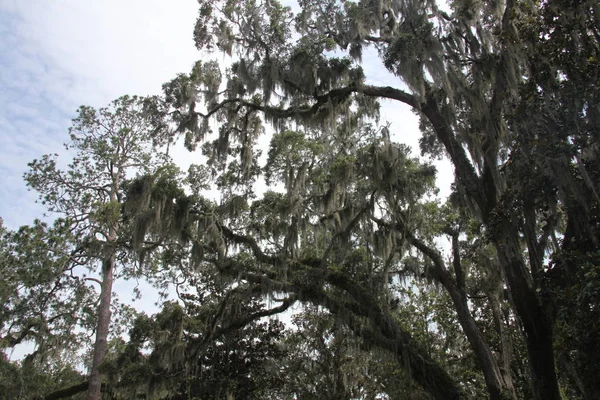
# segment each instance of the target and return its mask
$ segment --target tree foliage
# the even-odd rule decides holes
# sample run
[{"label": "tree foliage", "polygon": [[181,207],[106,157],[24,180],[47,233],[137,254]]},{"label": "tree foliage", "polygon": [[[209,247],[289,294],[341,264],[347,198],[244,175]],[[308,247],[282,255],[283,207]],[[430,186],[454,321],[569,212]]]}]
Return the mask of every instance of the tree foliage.
[{"label": "tree foliage", "polygon": [[[41,222],[16,233],[2,231],[2,260],[8,262],[11,280],[0,292],[7,305],[0,311],[14,322],[2,324],[4,348],[30,337],[43,342],[74,322],[56,310],[70,306],[53,297],[53,284],[74,291],[80,281],[67,275],[78,256],[102,262],[104,283],[117,262],[140,261],[138,270],[125,268],[126,274],[146,273],[158,283],[173,280],[180,299],[152,318],[137,318],[126,343],[115,339],[105,368],[112,387],[130,395],[227,397],[316,396],[319,390],[335,398],[388,396],[434,398],[549,399],[598,397],[598,326],[599,116],[600,7],[594,1],[453,1],[447,4],[428,0],[299,1],[293,8],[276,1],[201,0],[193,39],[200,50],[231,55],[233,62],[227,68],[207,57],[163,86],[164,95],[143,100],[122,98],[113,111],[83,108],[75,122],[73,140],[81,154],[64,174],[49,156],[33,163],[28,179],[52,211],[66,214],[51,228]],[[420,117],[422,156],[448,158],[456,176],[449,199],[437,198],[436,169],[402,144],[396,127],[378,125],[380,100],[411,109]],[[143,151],[124,157],[121,139],[169,145],[181,134],[188,149],[202,148],[203,165],[193,165],[185,182],[175,168]],[[280,328],[254,321],[289,309],[297,301],[305,306],[297,331],[280,338]],[[362,57],[375,59],[390,72],[390,86],[373,85]],[[51,312],[19,308],[23,287],[29,289],[28,301],[55,301]],[[21,262],[37,265],[40,278],[29,282]],[[135,180],[122,171],[131,166],[139,169]],[[220,199],[209,198],[206,189],[216,189]],[[276,299],[277,306],[265,308],[264,299]],[[280,380],[276,368],[294,376]],[[118,124],[140,122],[139,130]],[[128,113],[129,106],[141,107],[142,112]],[[269,391],[279,385],[288,393]],[[82,290],[79,302],[91,294]]]},{"label": "tree foliage", "polygon": [[[360,149],[360,141],[353,137],[339,147],[327,147],[322,159],[312,150],[314,159],[288,167],[284,181],[288,206],[285,239],[269,248],[282,250],[276,256],[257,251],[266,240],[246,230],[244,240],[234,231],[229,239],[250,247],[259,261],[266,262],[270,256],[283,265],[297,259],[301,265],[339,265],[334,257],[340,243],[356,241],[370,229],[387,239],[384,249],[400,236],[429,260],[433,276],[448,290],[469,340],[479,359],[491,397],[514,396],[511,379],[499,370],[500,357],[494,356],[470,314],[460,264],[460,236],[465,223],[479,225],[478,240],[486,242],[488,273],[510,289],[508,299],[525,335],[533,398],[556,399],[561,398],[555,368],[554,330],[556,302],[546,294],[546,279],[565,270],[546,261],[570,246],[585,247],[585,236],[596,242],[594,210],[598,200],[595,167],[597,92],[596,84],[583,88],[583,79],[593,83],[598,55],[598,6],[593,2],[579,2],[574,6],[556,2],[452,2],[447,8],[430,1],[301,1],[295,11],[277,2],[202,1],[194,35],[198,48],[224,52],[236,58],[226,71],[216,72],[215,64],[196,64],[192,73],[164,85],[166,93],[188,94],[188,100],[170,101],[189,145],[211,133],[207,122],[212,116],[228,122],[219,126],[218,138],[203,148],[216,169],[239,162],[238,184],[249,179],[255,169],[254,146],[267,121],[282,135],[295,123],[299,131],[323,136],[325,142],[339,132],[364,132],[364,121],[377,116],[379,99],[389,99],[410,107],[421,116],[424,133],[423,150],[446,155],[455,167],[456,195],[451,205],[460,215],[458,226],[440,227],[455,240],[454,278],[429,241],[437,234],[414,225],[416,221],[431,221],[431,216],[414,217],[410,196],[400,174],[394,171],[394,144],[382,135],[382,148],[371,155],[374,174],[359,170],[371,165],[371,161],[353,164],[351,149]],[[396,87],[371,85],[361,66],[364,51],[377,51],[382,64],[404,84]],[[327,170],[340,174],[329,181],[331,191],[312,192],[306,172],[334,156]],[[307,220],[321,229],[319,241],[325,248],[310,256],[320,261],[304,262],[299,247],[306,248],[314,231]],[[299,213],[302,194],[311,193],[310,216],[303,219]],[[370,203],[377,204],[384,221],[371,211],[371,227],[362,221]],[[436,388],[411,366],[415,378],[435,395]],[[573,89],[584,94],[579,100],[572,99]],[[320,273],[323,284],[327,284],[327,273]],[[369,184],[359,181],[368,174]],[[486,295],[497,297],[501,290]],[[235,153],[240,161],[229,160]]]},{"label": "tree foliage", "polygon": [[[160,279],[156,271],[147,270],[145,262],[136,263],[137,254],[144,255],[149,249],[167,245],[164,233],[176,218],[168,214],[177,214],[174,198],[184,197],[183,192],[170,189],[178,172],[168,164],[168,158],[154,148],[155,132],[148,119],[144,99],[125,96],[112,102],[109,107],[97,110],[81,106],[70,130],[70,142],[64,146],[75,154],[65,170],[59,167],[56,155],[46,155],[29,163],[30,171],[24,175],[28,185],[39,193],[41,202],[49,212],[59,217],[51,227],[37,220],[32,227],[21,227],[17,232],[3,233],[3,264],[8,282],[1,292],[6,305],[3,311],[2,336],[3,348],[30,341],[35,341],[35,350],[27,359],[39,355],[43,361],[51,354],[59,360],[65,350],[71,353],[84,350],[79,346],[92,329],[96,334],[91,367],[89,398],[99,399],[101,387],[100,368],[103,359],[110,330],[112,307],[118,312],[127,310],[112,301],[113,279],[145,276],[150,271],[154,280]],[[146,177],[143,184],[150,188],[148,196],[135,203],[133,187],[137,181],[132,179],[136,174]],[[99,298],[90,285],[90,281],[101,285]]]}]

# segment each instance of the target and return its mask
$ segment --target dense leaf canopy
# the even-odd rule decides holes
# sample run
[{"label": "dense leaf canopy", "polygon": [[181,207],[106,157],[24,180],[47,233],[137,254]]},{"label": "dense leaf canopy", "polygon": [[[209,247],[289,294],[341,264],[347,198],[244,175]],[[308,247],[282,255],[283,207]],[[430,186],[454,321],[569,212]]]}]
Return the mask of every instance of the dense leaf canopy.
[{"label": "dense leaf canopy", "polygon": [[[116,337],[92,370],[116,396],[240,398],[314,398],[325,391],[330,398],[550,399],[598,398],[600,262],[598,250],[600,191],[599,133],[600,129],[600,8],[595,1],[453,1],[447,4],[428,0],[302,0],[290,7],[277,1],[202,0],[193,38],[205,55],[188,74],[181,74],[163,86],[165,96],[119,101],[136,103],[144,128],[135,134],[128,126],[115,132],[160,147],[182,138],[189,150],[202,149],[202,165],[192,165],[185,180],[167,160],[129,158],[139,169],[134,179],[120,175],[114,190],[95,186],[97,169],[119,144],[79,129],[98,122],[92,109],[83,108],[73,128],[82,133],[75,162],[65,179],[49,156],[33,163],[27,178],[51,209],[68,213],[52,229],[40,222],[16,232],[2,231],[2,258],[10,277],[0,291],[7,323],[0,325],[3,349],[30,338],[37,340],[39,352],[48,354],[43,342],[94,323],[67,311],[91,303],[94,293],[64,267],[87,256],[102,264],[104,283],[115,265],[139,262],[140,271],[163,288],[174,288],[179,301],[165,304],[160,314],[132,319],[129,343]],[[401,142],[398,127],[378,124],[381,100],[412,109],[421,118],[421,159]],[[450,197],[441,199],[436,188],[436,170],[427,158],[448,158],[456,175]],[[285,311],[298,302],[303,307],[293,332],[259,320]],[[372,85],[364,60],[368,57],[390,73],[390,86]],[[51,302],[51,312],[19,307],[23,300]],[[35,280],[18,266],[21,261],[38,266]],[[76,245],[82,232],[89,238],[84,249]],[[66,302],[57,289],[78,295]],[[94,246],[100,234],[107,242]]]}]

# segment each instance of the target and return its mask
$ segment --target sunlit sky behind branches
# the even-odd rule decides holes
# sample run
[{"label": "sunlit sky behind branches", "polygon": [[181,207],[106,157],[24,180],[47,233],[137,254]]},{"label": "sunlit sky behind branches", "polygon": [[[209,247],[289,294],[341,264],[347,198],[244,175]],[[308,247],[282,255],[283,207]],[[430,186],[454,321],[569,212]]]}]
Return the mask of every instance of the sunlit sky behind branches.
[{"label": "sunlit sky behind branches", "polygon": [[13,229],[41,215],[43,210],[34,204],[37,195],[27,190],[21,175],[26,171],[28,162],[45,153],[65,153],[61,144],[67,140],[67,130],[79,105],[104,106],[114,99],[125,94],[147,95],[160,93],[162,83],[173,78],[178,72],[188,72],[199,54],[193,45],[192,32],[197,10],[197,2],[190,0],[51,0],[0,0],[0,132],[2,139],[0,162],[0,213],[6,226]]},{"label": "sunlit sky behind branches", "polygon": [[[6,227],[12,230],[43,216],[44,209],[35,202],[37,194],[28,191],[22,177],[27,168],[27,163],[47,153],[60,153],[59,164],[67,165],[69,158],[61,144],[68,140],[67,131],[79,105],[89,105],[97,108],[105,106],[112,100],[124,94],[145,96],[160,93],[162,84],[181,72],[189,72],[195,60],[208,58],[195,49],[192,34],[197,13],[197,1],[190,0],[0,0],[0,211]],[[407,106],[389,101],[382,103],[382,123],[391,122],[392,137],[411,146],[414,155],[418,155],[418,119]],[[400,86],[400,81],[385,70],[373,50],[364,54],[364,66],[369,84]],[[452,171],[448,163],[438,163],[440,196],[446,197],[452,178]],[[185,169],[192,162],[198,162],[199,155],[188,153],[180,146],[170,153]],[[125,299],[132,283],[120,283],[115,288]],[[146,300],[141,306],[150,312],[154,309]],[[223,56],[213,55],[220,62]]]},{"label": "sunlit sky behind branches", "polygon": [[[36,194],[28,191],[22,178],[28,162],[46,153],[65,153],[61,144],[67,140],[67,130],[78,106],[83,104],[99,107],[124,94],[148,95],[160,93],[161,85],[181,72],[188,72],[194,62],[203,55],[194,48],[192,34],[197,12],[197,2],[193,0],[53,0],[0,0],[0,132],[2,139],[0,150],[0,215],[8,228],[14,229],[42,215],[43,209],[35,204]],[[382,121],[391,121],[395,138],[412,146],[414,155],[418,154],[418,120],[407,107],[391,102],[383,102]],[[364,57],[366,73],[370,84],[399,86],[398,79],[388,74],[374,52],[367,52]],[[439,168],[444,175],[440,183],[445,186],[442,194],[446,194],[451,174],[447,166]],[[186,166],[197,156],[180,151],[174,154]],[[61,160],[65,163],[69,160],[63,156]]]}]

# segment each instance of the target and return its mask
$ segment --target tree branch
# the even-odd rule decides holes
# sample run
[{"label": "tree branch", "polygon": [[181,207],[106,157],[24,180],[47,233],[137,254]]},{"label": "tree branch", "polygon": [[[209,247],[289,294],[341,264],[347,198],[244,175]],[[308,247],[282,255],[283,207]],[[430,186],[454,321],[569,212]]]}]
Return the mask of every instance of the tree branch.
[{"label": "tree branch", "polygon": [[64,398],[73,396],[77,394],[86,391],[88,388],[90,382],[86,381],[75,385],[52,392],[43,397],[43,400],[56,400]]},{"label": "tree branch", "polygon": [[463,297],[466,297],[466,286],[464,270],[463,271],[460,255],[460,250],[459,243],[458,232],[451,232],[452,243],[453,263],[453,267],[455,272],[457,285]]},{"label": "tree branch", "polygon": [[412,107],[419,108],[419,103],[413,95],[398,89],[388,86],[377,86],[357,84],[352,84],[345,87],[332,90],[322,95],[314,96],[315,104],[309,105],[285,108],[281,108],[263,105],[252,102],[239,98],[226,99],[219,103],[206,113],[197,112],[198,115],[204,118],[210,117],[228,104],[236,103],[240,105],[254,110],[261,111],[277,118],[308,117],[315,115],[320,111],[321,107],[331,102],[338,104],[352,94],[357,93],[372,97],[380,97],[400,101]]},{"label": "tree branch", "polygon": [[[60,389],[50,393],[46,395],[40,399],[47,400],[56,400],[68,397],[71,397],[77,394],[86,391],[88,388],[90,382],[86,381],[66,388]],[[108,390],[108,386],[106,384],[102,384],[102,392],[106,392]]]},{"label": "tree branch", "polygon": [[268,264],[275,265],[279,264],[281,261],[280,257],[271,256],[264,253],[259,246],[254,238],[247,236],[237,234],[227,227],[218,222],[217,221],[217,225],[226,238],[238,244],[244,245],[250,248],[257,260],[260,262]]},{"label": "tree branch", "polygon": [[[380,308],[375,298],[357,283],[342,273],[328,269],[327,278],[328,283],[350,294],[356,300],[346,307],[326,294],[322,289],[312,288],[305,288],[302,292],[303,297],[315,304],[325,306],[333,313],[341,316],[355,333],[365,341],[371,341],[376,345],[392,352],[398,360],[399,364],[408,370],[413,379],[436,399],[464,399],[464,393],[451,377],[435,360],[431,359],[412,337],[409,332],[405,331],[402,327]],[[371,320],[372,329],[366,327],[352,314]]]},{"label": "tree branch", "polygon": [[[440,253],[435,249],[430,247],[423,241],[417,238],[408,230],[400,219],[394,225],[377,218],[371,217],[377,224],[401,231],[408,242],[433,261],[433,278],[445,288],[453,301],[459,322],[475,354],[482,369],[486,383],[492,399],[498,399],[502,398],[503,384],[499,367],[484,337],[468,307],[466,291],[462,290],[448,270]],[[455,260],[454,265],[461,277],[464,286],[464,280],[458,252],[458,236],[456,232],[453,236],[453,249]]]}]

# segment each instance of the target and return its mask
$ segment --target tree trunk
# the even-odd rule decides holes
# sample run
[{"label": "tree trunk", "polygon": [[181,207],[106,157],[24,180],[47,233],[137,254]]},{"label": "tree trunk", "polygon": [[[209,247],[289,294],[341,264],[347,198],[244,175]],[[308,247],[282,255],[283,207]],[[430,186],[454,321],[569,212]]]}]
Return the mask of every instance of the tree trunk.
[{"label": "tree trunk", "polygon": [[499,300],[493,296],[490,296],[490,300],[494,321],[496,331],[500,339],[500,345],[501,361],[502,359],[500,370],[506,389],[512,399],[517,400],[517,394],[514,385],[511,369],[511,365],[513,354],[513,346],[510,334],[505,327],[503,321],[503,314]]},{"label": "tree trunk", "polygon": [[102,382],[100,370],[100,366],[107,350],[107,340],[111,318],[111,309],[110,311],[112,293],[113,279],[113,274],[115,262],[115,256],[114,251],[107,259],[103,260],[102,267],[102,273],[103,277],[101,286],[100,301],[98,312],[98,320],[96,330],[96,339],[94,347],[93,360],[89,380],[88,395],[87,400],[101,400],[101,388]]},{"label": "tree trunk", "polygon": [[539,302],[532,285],[531,277],[523,259],[518,241],[518,237],[505,231],[501,237],[495,239],[494,243],[500,260],[505,272],[514,303],[515,309],[523,324],[529,359],[531,375],[532,392],[535,400],[561,400],[555,367],[552,321]]},{"label": "tree trunk", "polygon": [[552,324],[538,301],[538,297],[532,287],[531,274],[524,262],[521,247],[518,241],[519,235],[505,215],[501,224],[491,224],[490,216],[496,206],[497,190],[493,176],[479,177],[476,173],[462,146],[442,114],[434,96],[428,93],[425,102],[421,104],[421,110],[433,125],[437,136],[448,153],[455,170],[455,175],[478,210],[474,210],[480,217],[482,223],[495,235],[494,244],[503,267],[514,300],[516,313],[523,323],[527,345],[528,355],[531,371],[531,380],[534,400],[561,400],[555,368],[552,341]]},{"label": "tree trunk", "polygon": [[[468,307],[467,302],[453,282],[449,281],[450,275],[446,279],[442,279],[442,284],[446,289],[452,298],[457,314],[459,322],[477,358],[479,365],[482,370],[491,400],[502,400],[506,398],[505,387],[498,364],[481,332],[475,322]],[[442,271],[444,272],[449,275],[447,271]]]}]

